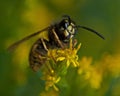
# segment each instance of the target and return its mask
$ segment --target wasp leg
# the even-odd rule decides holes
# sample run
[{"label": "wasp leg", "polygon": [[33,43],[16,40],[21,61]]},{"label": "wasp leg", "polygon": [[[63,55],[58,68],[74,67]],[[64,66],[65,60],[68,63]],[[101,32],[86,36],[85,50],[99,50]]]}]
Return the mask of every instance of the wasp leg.
[{"label": "wasp leg", "polygon": [[73,44],[72,48],[74,48],[77,44],[77,39],[75,39],[73,40]]},{"label": "wasp leg", "polygon": [[[47,48],[46,44],[42,38],[41,41],[45,50],[48,52],[48,48]],[[54,57],[53,57],[51,53],[51,56],[53,59],[56,64],[56,61]]]},{"label": "wasp leg", "polygon": [[41,41],[45,50],[48,51],[48,49],[42,37],[41,40]]},{"label": "wasp leg", "polygon": [[[54,71],[51,65],[49,63],[51,62],[46,62],[45,65],[48,70],[52,75]],[[46,43],[43,38],[41,38],[41,42],[45,50],[48,52],[49,48],[48,50]],[[44,58],[44,56],[43,58],[40,54],[39,57],[40,60]],[[52,53],[51,56],[53,59],[54,63],[55,62],[54,58],[52,56]],[[44,61],[47,61],[47,57],[45,58],[46,60]]]},{"label": "wasp leg", "polygon": [[54,29],[52,29],[53,35],[54,33],[55,38],[62,49],[64,49],[64,47],[62,43],[56,33]]}]

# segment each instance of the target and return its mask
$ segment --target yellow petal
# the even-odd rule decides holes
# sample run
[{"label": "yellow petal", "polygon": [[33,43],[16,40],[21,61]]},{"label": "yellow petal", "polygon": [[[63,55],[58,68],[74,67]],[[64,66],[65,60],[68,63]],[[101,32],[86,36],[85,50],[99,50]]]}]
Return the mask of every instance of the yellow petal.
[{"label": "yellow petal", "polygon": [[63,61],[65,58],[66,57],[58,57],[56,61]]},{"label": "yellow petal", "polygon": [[70,63],[69,59],[68,61],[67,59],[67,67],[69,67]]}]

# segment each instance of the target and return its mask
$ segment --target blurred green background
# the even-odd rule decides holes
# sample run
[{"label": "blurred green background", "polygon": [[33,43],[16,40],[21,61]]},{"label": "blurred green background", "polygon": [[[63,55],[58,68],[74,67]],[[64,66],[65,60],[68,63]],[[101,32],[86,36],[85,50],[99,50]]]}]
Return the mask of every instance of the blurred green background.
[{"label": "blurred green background", "polygon": [[[0,0],[0,14],[1,12],[0,19],[0,96],[40,96],[44,89],[44,85],[42,81],[40,81],[40,75],[32,71],[29,67],[28,57],[30,48],[33,43],[38,37],[28,41],[22,44],[15,50],[11,52],[7,52],[7,47],[14,42],[21,39],[26,36],[43,28],[61,19],[62,15],[66,14],[70,15],[73,20],[79,25],[84,25],[88,27],[92,28],[96,30],[103,35],[107,39],[103,40],[94,34],[80,28],[76,36],[79,42],[83,44],[79,52],[80,60],[84,56],[93,58],[93,62],[100,62],[106,58],[106,54],[109,54],[110,59],[107,59],[108,61],[112,59],[110,62],[114,65],[109,68],[118,68],[118,70],[110,72],[107,76],[102,79],[101,88],[95,89],[86,84],[86,85],[81,84],[83,83],[82,78],[73,81],[72,79],[75,78],[74,74],[68,74],[68,78],[70,76],[71,81],[68,89],[64,89],[64,87],[60,93],[60,96],[94,96],[120,96],[120,78],[119,74],[120,64],[120,26],[119,28],[120,22],[120,0]],[[73,71],[68,73],[74,73]],[[115,72],[117,74],[111,74]],[[54,94],[53,96],[59,96]],[[47,96],[46,94],[41,96]],[[78,82],[80,83],[78,87]],[[109,67],[109,62],[108,65]]]}]

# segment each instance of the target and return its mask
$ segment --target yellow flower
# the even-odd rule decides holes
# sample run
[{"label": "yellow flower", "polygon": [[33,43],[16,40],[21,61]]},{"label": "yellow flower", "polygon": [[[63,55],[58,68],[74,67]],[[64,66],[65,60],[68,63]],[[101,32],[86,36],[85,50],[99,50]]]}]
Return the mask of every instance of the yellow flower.
[{"label": "yellow flower", "polygon": [[104,68],[103,72],[104,70],[104,72],[108,71],[109,72],[114,76],[120,76],[120,54],[117,54],[111,55],[108,54],[104,56],[100,63],[102,66],[102,68]]},{"label": "yellow flower", "polygon": [[46,80],[45,87],[46,85],[45,89],[47,90],[51,87],[53,87],[56,91],[60,91],[59,90],[56,86],[55,84],[59,82],[61,78],[61,77],[52,76],[48,76],[48,78],[46,78]]},{"label": "yellow flower", "polygon": [[49,50],[48,55],[49,58],[51,55],[52,58],[50,59],[54,59],[56,62],[61,61],[66,61],[66,65],[68,68],[71,63],[74,67],[77,67],[79,65],[78,61],[78,57],[77,53],[80,48],[81,44],[79,44],[77,48],[73,48],[72,40],[70,40],[70,47],[65,49],[57,49]]},{"label": "yellow flower", "polygon": [[91,86],[92,87],[97,89],[101,87],[100,86],[102,81],[102,72],[99,70],[101,69],[99,69],[95,66],[91,65],[92,63],[92,58],[83,57],[82,60],[79,61],[79,65],[78,72],[81,76],[82,73],[84,77],[83,79],[87,80]]},{"label": "yellow flower", "polygon": [[83,57],[79,62],[79,67],[78,72],[79,74],[83,74],[86,73],[86,78],[89,78],[90,74],[89,76],[89,72],[91,69],[92,58]]},{"label": "yellow flower", "polygon": [[102,80],[102,74],[99,70],[94,67],[93,68],[91,71],[91,78],[90,76],[89,80],[91,87],[96,88],[96,89],[100,88]]},{"label": "yellow flower", "polygon": [[62,77],[60,76],[67,72],[68,67],[71,65],[74,67],[75,67],[79,66],[78,57],[77,53],[80,48],[81,44],[80,43],[76,49],[74,45],[73,47],[73,43],[71,38],[69,48],[63,49],[49,49],[48,52],[47,56],[49,60],[46,64],[43,65],[45,65],[42,71],[43,73],[43,75],[42,79],[46,81],[45,85],[45,89],[47,90],[51,87],[53,87],[56,91],[60,91],[59,90],[56,86],[56,84],[60,81]]}]

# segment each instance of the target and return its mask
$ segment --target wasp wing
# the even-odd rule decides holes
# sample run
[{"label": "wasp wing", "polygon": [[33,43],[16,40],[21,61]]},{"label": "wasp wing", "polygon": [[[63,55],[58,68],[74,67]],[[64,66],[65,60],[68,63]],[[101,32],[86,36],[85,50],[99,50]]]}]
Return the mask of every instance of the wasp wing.
[{"label": "wasp wing", "polygon": [[33,37],[41,33],[41,32],[45,31],[49,29],[49,27],[47,27],[43,29],[30,35],[29,35],[26,37],[14,43],[10,46],[8,47],[8,51],[12,51],[13,50],[20,44],[27,40],[28,40]]}]

